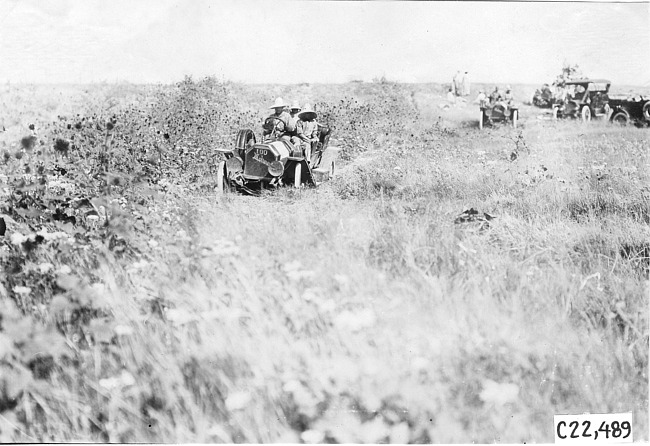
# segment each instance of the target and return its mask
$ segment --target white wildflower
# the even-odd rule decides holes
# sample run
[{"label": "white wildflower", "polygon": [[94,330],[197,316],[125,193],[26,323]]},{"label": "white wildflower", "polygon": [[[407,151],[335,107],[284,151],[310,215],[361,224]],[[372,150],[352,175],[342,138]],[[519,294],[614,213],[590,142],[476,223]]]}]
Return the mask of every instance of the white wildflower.
[{"label": "white wildflower", "polygon": [[519,392],[519,388],[517,385],[510,383],[498,383],[487,378],[483,383],[483,389],[479,395],[482,400],[487,403],[492,403],[498,405],[502,405],[515,401]]},{"label": "white wildflower", "polygon": [[239,391],[233,393],[228,396],[225,402],[227,409],[231,411],[239,410],[243,409],[250,403],[251,399],[250,394],[244,391]]},{"label": "white wildflower", "polygon": [[130,386],[136,383],[135,379],[132,374],[125,370],[123,370],[120,376],[120,383],[124,386]]},{"label": "white wildflower", "polygon": [[31,288],[22,286],[15,286],[13,289],[15,293],[25,296],[29,295],[31,292],[32,291]]},{"label": "white wildflower", "polygon": [[352,331],[358,331],[362,329],[372,327],[376,321],[376,317],[373,311],[369,309],[365,309],[358,312],[344,311],[335,318],[335,323],[339,328],[348,329]]},{"label": "white wildflower", "polygon": [[141,260],[134,262],[131,266],[132,269],[136,269],[136,270],[145,268],[150,265],[148,264],[150,263],[145,260]]},{"label": "white wildflower", "polygon": [[120,383],[120,379],[116,377],[110,377],[112,378],[100,379],[99,381],[99,385],[104,388],[108,390],[112,390],[118,387]]},{"label": "white wildflower", "polygon": [[127,336],[133,334],[134,331],[132,327],[125,325],[119,324],[121,325],[116,325],[114,328],[114,332],[119,336]]},{"label": "white wildflower", "polygon": [[58,273],[65,275],[71,274],[72,271],[70,267],[66,265],[62,265],[59,269]]},{"label": "white wildflower", "polygon": [[53,270],[54,266],[52,263],[46,262],[38,265],[39,271],[43,274],[45,274]]},{"label": "white wildflower", "polygon": [[323,432],[314,429],[310,429],[302,432],[300,436],[302,440],[306,443],[311,444],[315,444],[320,443],[324,440],[325,436]]},{"label": "white wildflower", "polygon": [[182,230],[177,231],[176,236],[180,241],[191,241],[191,237],[188,236],[187,232],[181,229]]},{"label": "white wildflower", "polygon": [[11,243],[15,245],[19,245],[21,244],[29,238],[24,235],[19,233],[13,233],[10,238]]},{"label": "white wildflower", "polygon": [[234,244],[231,240],[225,240],[221,239],[223,240],[218,240],[214,241],[211,248],[214,255],[221,256],[226,256],[237,255],[239,252],[239,247]]},{"label": "white wildflower", "polygon": [[195,321],[199,318],[195,315],[193,315],[186,310],[182,309],[168,309],[166,312],[166,318],[170,321],[175,325],[182,325],[191,322]]}]

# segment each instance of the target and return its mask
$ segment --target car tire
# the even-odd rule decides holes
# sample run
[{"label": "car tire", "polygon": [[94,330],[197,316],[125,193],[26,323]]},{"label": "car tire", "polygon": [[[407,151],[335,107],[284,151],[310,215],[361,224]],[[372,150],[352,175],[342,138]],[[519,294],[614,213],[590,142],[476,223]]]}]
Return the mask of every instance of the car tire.
[{"label": "car tire", "polygon": [[296,163],[296,166],[294,172],[294,187],[296,188],[300,188],[302,181],[301,182],[302,176],[302,164],[300,163]]},{"label": "car tire", "polygon": [[484,111],[482,110],[480,111],[479,122],[479,130],[481,130],[483,129],[484,121]]},{"label": "car tire", "polygon": [[606,120],[610,120],[609,119],[612,113],[612,110],[609,104],[605,104],[605,105],[603,108],[604,115]]},{"label": "car tire", "polygon": [[518,110],[513,110],[512,112],[512,116],[513,128],[517,128],[518,122]]},{"label": "car tire", "polygon": [[253,131],[249,129],[243,129],[238,132],[236,137],[235,146],[240,156],[243,160],[246,149],[250,147],[256,143],[256,139],[255,135]]},{"label": "car tire", "polygon": [[626,111],[622,109],[613,114],[611,118],[611,122],[619,125],[624,126],[628,125],[630,122],[630,116],[627,111]]},{"label": "car tire", "polygon": [[586,106],[582,108],[581,113],[581,120],[584,122],[590,121],[591,119],[591,111],[589,107],[587,106]]},{"label": "car tire", "polygon": [[328,179],[330,180],[334,177],[335,173],[335,162],[333,159],[332,162],[331,162],[328,174]]},{"label": "car tire", "polygon": [[647,121],[650,121],[650,101],[647,101],[643,106],[642,110],[644,119]]},{"label": "car tire", "polygon": [[217,170],[217,174],[216,189],[217,194],[222,195],[230,191],[230,185],[228,184],[228,180],[225,161],[221,161],[218,166]]},{"label": "car tire", "polygon": [[558,109],[557,107],[553,107],[552,110],[552,120],[557,120],[558,118]]}]

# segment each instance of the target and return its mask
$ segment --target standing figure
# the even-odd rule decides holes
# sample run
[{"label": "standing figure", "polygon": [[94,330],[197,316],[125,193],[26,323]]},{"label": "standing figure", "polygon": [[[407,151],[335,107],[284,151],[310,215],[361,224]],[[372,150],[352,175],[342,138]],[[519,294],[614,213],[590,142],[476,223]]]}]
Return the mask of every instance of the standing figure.
[{"label": "standing figure", "polygon": [[461,74],[459,70],[457,72],[453,79],[453,89],[454,95],[459,96],[462,94]]},{"label": "standing figure", "polygon": [[270,108],[274,110],[274,113],[268,116],[264,122],[263,127],[263,136],[266,137],[278,139],[290,140],[287,127],[290,117],[289,113],[285,110],[287,106],[281,97],[278,97]]},{"label": "standing figure", "polygon": [[469,75],[467,71],[465,71],[463,76],[462,79],[462,88],[463,96],[469,96],[470,94],[470,82]]},{"label": "standing figure", "polygon": [[310,104],[305,104],[302,111],[298,115],[300,119],[298,122],[297,131],[298,138],[301,140],[307,162],[311,165],[312,161],[312,152],[316,152],[319,140],[318,139],[318,123],[316,122],[317,114],[313,109],[312,111]]}]

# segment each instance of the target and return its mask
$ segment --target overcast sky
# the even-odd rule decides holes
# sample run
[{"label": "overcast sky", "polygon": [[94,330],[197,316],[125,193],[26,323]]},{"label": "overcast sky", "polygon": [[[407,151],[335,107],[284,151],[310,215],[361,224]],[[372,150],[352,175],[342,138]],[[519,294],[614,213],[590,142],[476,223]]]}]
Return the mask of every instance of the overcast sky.
[{"label": "overcast sky", "polygon": [[381,76],[402,82],[448,82],[457,70],[468,70],[473,81],[539,83],[552,80],[565,61],[579,64],[587,76],[605,77],[619,84],[650,85],[650,3],[520,3],[498,2],[343,2],[163,0],[0,0],[0,82],[94,82],[99,81],[174,82],[189,74],[199,77],[212,74],[224,79],[247,82],[344,82],[355,79],[366,80]]}]

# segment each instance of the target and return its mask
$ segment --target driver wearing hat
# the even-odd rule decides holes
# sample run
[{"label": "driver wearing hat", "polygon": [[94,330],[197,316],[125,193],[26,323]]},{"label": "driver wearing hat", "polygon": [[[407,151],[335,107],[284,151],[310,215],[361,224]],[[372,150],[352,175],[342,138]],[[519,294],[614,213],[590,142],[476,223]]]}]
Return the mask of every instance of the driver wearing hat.
[{"label": "driver wearing hat", "polygon": [[279,139],[289,140],[290,136],[288,134],[289,130],[290,116],[286,110],[287,106],[281,97],[278,97],[270,108],[274,110],[274,113],[268,116],[264,122],[263,127],[263,136],[275,137]]}]

